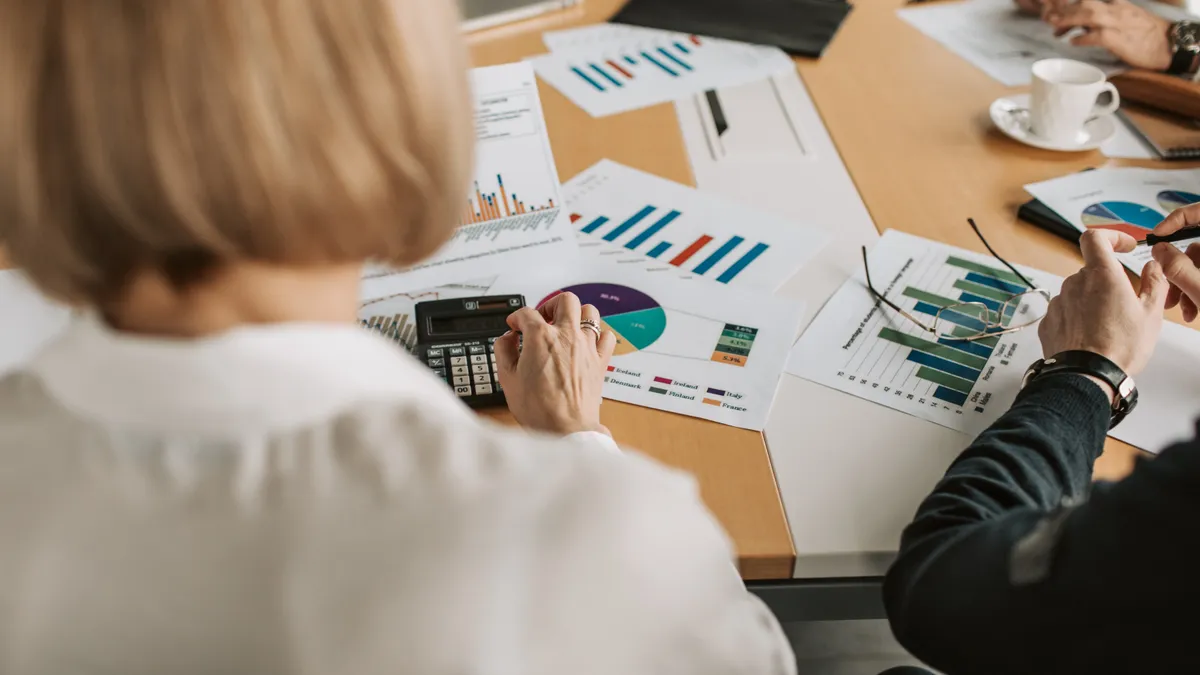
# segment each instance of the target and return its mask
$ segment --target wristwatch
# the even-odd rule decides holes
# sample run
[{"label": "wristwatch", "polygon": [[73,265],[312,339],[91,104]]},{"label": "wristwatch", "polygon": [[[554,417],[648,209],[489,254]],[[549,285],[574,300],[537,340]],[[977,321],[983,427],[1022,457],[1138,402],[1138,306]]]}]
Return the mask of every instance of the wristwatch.
[{"label": "wristwatch", "polygon": [[1166,72],[1175,75],[1188,75],[1194,79],[1200,76],[1200,23],[1185,20],[1172,23],[1168,33],[1173,55],[1171,63]]},{"label": "wristwatch", "polygon": [[1025,373],[1021,386],[1022,390],[1035,380],[1055,374],[1070,373],[1095,377],[1109,384],[1116,394],[1112,407],[1110,422],[1110,430],[1122,422],[1137,406],[1139,394],[1134,379],[1126,374],[1119,366],[1106,357],[1089,351],[1075,350],[1064,352],[1036,362]]}]

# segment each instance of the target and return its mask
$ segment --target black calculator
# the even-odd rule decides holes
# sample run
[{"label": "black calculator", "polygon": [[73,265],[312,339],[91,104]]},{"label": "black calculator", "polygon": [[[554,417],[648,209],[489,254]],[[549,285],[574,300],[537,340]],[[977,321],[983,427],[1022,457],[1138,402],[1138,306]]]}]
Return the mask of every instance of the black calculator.
[{"label": "black calculator", "polygon": [[493,343],[508,331],[507,317],[525,306],[524,297],[517,295],[468,298],[423,302],[415,306],[417,337],[414,355],[432,369],[439,378],[443,379],[466,404],[474,408],[505,406],[505,398],[498,377]]}]

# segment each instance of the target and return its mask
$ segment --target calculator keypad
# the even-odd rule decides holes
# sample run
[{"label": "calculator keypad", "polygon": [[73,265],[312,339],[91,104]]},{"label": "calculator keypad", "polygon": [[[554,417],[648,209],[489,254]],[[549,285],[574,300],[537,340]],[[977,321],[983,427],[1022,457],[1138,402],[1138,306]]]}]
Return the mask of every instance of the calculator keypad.
[{"label": "calculator keypad", "polygon": [[477,396],[491,396],[502,392],[497,375],[497,366],[494,345],[496,337],[454,346],[442,346],[425,350],[424,360],[437,376],[448,383],[459,397],[466,398]]}]

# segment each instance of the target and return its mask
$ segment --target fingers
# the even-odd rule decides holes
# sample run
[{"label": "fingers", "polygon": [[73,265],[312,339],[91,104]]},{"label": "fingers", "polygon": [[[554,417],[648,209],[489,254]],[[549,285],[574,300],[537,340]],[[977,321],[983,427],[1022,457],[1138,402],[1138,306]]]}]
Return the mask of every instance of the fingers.
[{"label": "fingers", "polygon": [[600,340],[597,346],[598,353],[602,360],[606,368],[613,355],[617,342],[616,334],[612,330],[607,330],[602,332]]},{"label": "fingers", "polygon": [[1200,203],[1176,209],[1154,229],[1154,234],[1161,236],[1172,234],[1186,227],[1193,226],[1200,224]]},{"label": "fingers", "polygon": [[494,345],[494,349],[496,357],[496,364],[499,371],[506,374],[515,371],[519,360],[519,345],[520,337],[518,333],[514,332],[510,332],[497,339]]},{"label": "fingers", "polygon": [[539,311],[529,307],[524,307],[509,315],[507,319],[508,326],[514,331],[525,334],[532,334],[544,330],[549,327],[543,316]]},{"label": "fingers", "polygon": [[[1153,247],[1152,252],[1154,259],[1161,267],[1167,280],[1179,290],[1179,303],[1183,311],[1185,319],[1190,322],[1195,319],[1197,314],[1196,299],[1200,297],[1200,271],[1191,257],[1170,244],[1160,244]],[[1200,257],[1200,249],[1197,249],[1197,257]]]},{"label": "fingers", "polygon": [[1141,284],[1139,295],[1144,305],[1148,310],[1161,311],[1165,308],[1167,292],[1170,286],[1161,266],[1154,260],[1145,265],[1141,277]]},{"label": "fingers", "polygon": [[1198,309],[1196,303],[1191,298],[1186,295],[1182,295],[1180,303],[1181,312],[1186,323],[1190,323],[1194,321],[1200,313],[1200,309]]},{"label": "fingers", "polygon": [[1086,266],[1091,268],[1121,271],[1121,265],[1115,256],[1115,252],[1128,252],[1134,250],[1136,242],[1131,235],[1110,230],[1091,229],[1084,233],[1080,241],[1080,247]]},{"label": "fingers", "polygon": [[552,324],[559,326],[578,326],[581,319],[581,306],[579,298],[575,294],[568,292],[564,292],[557,295],[542,305],[539,310],[543,318]]},{"label": "fingers", "polygon": [[1097,0],[1083,0],[1082,2],[1059,5],[1045,15],[1046,20],[1058,30],[1077,28],[1085,28],[1089,29],[1117,27],[1116,15],[1108,3]]}]

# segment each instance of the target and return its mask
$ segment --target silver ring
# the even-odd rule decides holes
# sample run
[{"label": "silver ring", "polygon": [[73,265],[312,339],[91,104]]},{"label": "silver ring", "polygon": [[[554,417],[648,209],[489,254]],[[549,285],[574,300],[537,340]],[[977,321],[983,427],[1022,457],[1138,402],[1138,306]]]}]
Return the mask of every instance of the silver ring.
[{"label": "silver ring", "polygon": [[599,322],[592,320],[585,319],[580,322],[580,328],[583,330],[592,332],[595,336],[597,343],[601,340],[602,331]]}]

